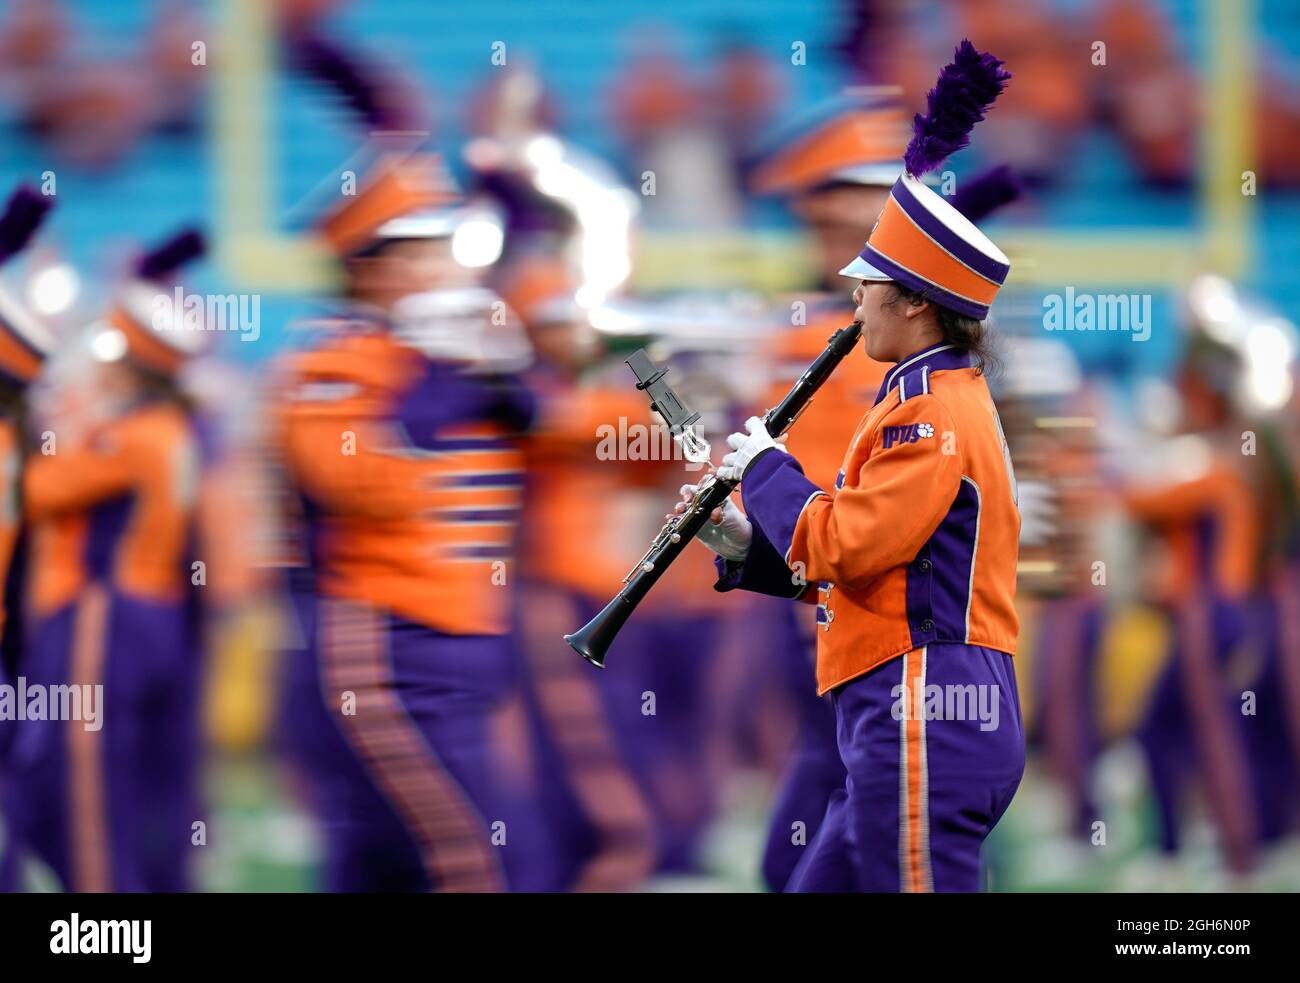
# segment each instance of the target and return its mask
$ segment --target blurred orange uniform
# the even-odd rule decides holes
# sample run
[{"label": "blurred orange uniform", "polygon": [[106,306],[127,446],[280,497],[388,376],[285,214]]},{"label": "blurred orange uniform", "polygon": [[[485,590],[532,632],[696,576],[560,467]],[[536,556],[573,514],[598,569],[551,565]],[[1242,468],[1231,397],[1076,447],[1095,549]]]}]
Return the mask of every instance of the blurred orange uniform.
[{"label": "blurred orange uniform", "polygon": [[[664,503],[672,501],[680,484],[703,471],[686,471],[684,459],[662,460],[667,442],[662,422],[650,413],[645,398],[630,385],[602,380],[555,384],[534,378],[544,407],[539,425],[527,443],[529,510],[523,553],[528,575],[603,602],[619,590],[624,576],[658,530]],[[641,607],[643,611],[717,610],[719,604],[706,566],[685,562],[674,565]],[[611,439],[625,440],[626,446],[609,448],[618,455],[605,460],[603,449]],[[680,453],[673,442],[670,453]]]},{"label": "blurred orange uniform", "polygon": [[1243,475],[1224,460],[1215,460],[1200,474],[1188,480],[1126,490],[1123,499],[1132,517],[1150,526],[1166,549],[1157,573],[1156,593],[1164,602],[1181,604],[1208,586],[1219,596],[1241,600],[1256,584],[1260,530],[1251,487]]},{"label": "blurred orange uniform", "polygon": [[[189,421],[181,409],[173,404],[147,404],[102,427],[84,447],[58,448],[57,454],[34,454],[27,463],[23,482],[25,515],[33,524],[31,584],[30,598],[35,616],[44,617],[75,601],[91,579],[103,574],[116,589],[134,597],[167,603],[182,601],[186,553],[191,547],[191,527],[198,482],[199,456]],[[132,507],[112,529],[97,530],[88,510],[129,494]]]},{"label": "blurred orange uniform", "polygon": [[[510,559],[522,492],[523,458],[504,424],[469,420],[435,429],[417,411],[407,422],[394,412],[415,387],[431,390],[434,364],[385,333],[344,335],[334,345],[296,357],[289,372],[291,398],[280,406],[281,437],[287,465],[317,524],[311,545],[320,592],[329,596],[367,603],[449,634],[499,634],[507,628],[505,565]],[[438,391],[444,406],[455,407],[456,374],[444,366],[446,387]]]},{"label": "blurred orange uniform", "polygon": [[598,459],[601,427],[618,426],[621,419],[631,425],[649,423],[644,399],[628,386],[625,392],[610,386],[586,386],[581,383],[545,394],[545,411],[527,448],[530,513],[523,554],[529,576],[597,598],[614,591],[633,560],[627,554],[626,535],[604,515],[609,503],[627,488],[630,479],[643,485],[654,473],[635,462]]}]

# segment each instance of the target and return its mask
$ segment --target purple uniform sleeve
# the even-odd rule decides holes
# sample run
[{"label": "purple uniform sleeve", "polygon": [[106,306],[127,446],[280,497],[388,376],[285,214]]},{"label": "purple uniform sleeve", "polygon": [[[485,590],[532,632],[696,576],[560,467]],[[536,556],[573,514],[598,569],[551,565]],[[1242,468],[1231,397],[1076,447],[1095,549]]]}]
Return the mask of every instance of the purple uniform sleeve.
[{"label": "purple uniform sleeve", "polygon": [[805,476],[799,463],[789,454],[776,449],[768,449],[754,459],[746,471],[741,488],[745,512],[757,530],[761,529],[764,536],[783,564],[787,563],[796,528],[803,511],[809,501],[826,493]]},{"label": "purple uniform sleeve", "polygon": [[729,561],[719,556],[714,558],[719,577],[714,586],[715,591],[724,592],[738,589],[785,598],[798,599],[807,589],[808,585],[804,582],[797,582],[794,574],[764,534],[760,526],[756,522],[753,526],[753,537],[749,551],[744,561]]},{"label": "purple uniform sleeve", "polygon": [[789,454],[778,451],[767,451],[755,458],[746,472],[742,486],[742,500],[753,527],[753,540],[744,562],[727,561],[720,557],[714,559],[720,577],[713,587],[721,592],[739,589],[785,598],[798,599],[807,591],[809,585],[788,566],[786,558],[803,503],[821,491],[805,477],[799,464]]}]

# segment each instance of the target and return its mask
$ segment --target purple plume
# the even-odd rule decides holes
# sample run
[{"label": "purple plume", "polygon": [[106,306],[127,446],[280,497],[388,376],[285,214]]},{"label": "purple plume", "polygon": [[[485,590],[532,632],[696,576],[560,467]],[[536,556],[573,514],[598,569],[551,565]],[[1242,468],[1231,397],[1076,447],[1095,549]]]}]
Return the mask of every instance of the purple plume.
[{"label": "purple plume", "polygon": [[393,98],[374,69],[346,51],[343,47],[318,35],[303,33],[290,40],[289,55],[293,67],[307,75],[325,83],[337,91],[349,108],[357,114],[367,128],[387,129],[403,125],[402,115],[393,104]]},{"label": "purple plume", "polygon": [[3,262],[24,249],[43,221],[53,204],[53,198],[41,194],[29,185],[22,185],[14,191],[0,220],[0,262]]},{"label": "purple plume", "polygon": [[972,222],[977,222],[1005,205],[1015,201],[1023,194],[1024,186],[1018,174],[1009,166],[1004,164],[990,169],[973,178],[963,180],[950,200],[951,205]]},{"label": "purple plume", "polygon": [[953,61],[942,70],[934,88],[927,95],[927,114],[914,116],[914,134],[904,155],[905,169],[914,176],[919,176],[935,168],[953,153],[968,145],[971,130],[1002,91],[1011,76],[1004,68],[1004,62],[990,54],[978,52],[967,38],[956,47]]},{"label": "purple plume", "polygon": [[206,251],[206,242],[201,232],[194,228],[188,228],[144,255],[136,262],[136,274],[143,279],[157,279],[166,277],[191,261],[202,256]]}]

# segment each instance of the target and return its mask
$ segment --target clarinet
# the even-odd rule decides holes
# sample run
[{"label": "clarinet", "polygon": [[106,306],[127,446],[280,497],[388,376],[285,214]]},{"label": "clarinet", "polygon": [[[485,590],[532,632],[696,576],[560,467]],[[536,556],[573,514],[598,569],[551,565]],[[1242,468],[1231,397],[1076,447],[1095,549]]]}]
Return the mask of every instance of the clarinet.
[{"label": "clarinet", "polygon": [[[709,520],[712,512],[723,504],[740,482],[721,480],[711,472],[703,478],[685,511],[670,518],[655,537],[647,551],[623,580],[624,587],[596,616],[578,631],[564,636],[564,640],[591,664],[603,669],[608,651],[616,636],[638,605]],[[856,321],[832,334],[825,350],[814,360],[783,399],[764,415],[764,423],[773,438],[785,434],[810,403],[814,395],[844,358],[853,350],[861,335],[861,324]]]}]

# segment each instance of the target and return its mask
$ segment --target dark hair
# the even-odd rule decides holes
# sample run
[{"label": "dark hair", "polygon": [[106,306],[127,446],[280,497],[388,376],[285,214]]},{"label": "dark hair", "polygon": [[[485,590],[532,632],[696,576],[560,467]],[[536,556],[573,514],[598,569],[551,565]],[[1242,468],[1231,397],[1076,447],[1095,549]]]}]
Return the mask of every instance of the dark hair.
[{"label": "dark hair", "polygon": [[991,331],[985,322],[963,315],[932,300],[923,291],[915,290],[895,282],[893,286],[897,295],[888,305],[896,304],[902,298],[915,305],[928,300],[935,309],[944,342],[970,353],[976,371],[986,375],[995,373],[999,367],[999,360],[994,349]]},{"label": "dark hair", "polygon": [[28,431],[29,413],[25,387],[20,386],[8,379],[0,379],[0,419],[7,419],[13,422],[17,437],[20,461],[25,459],[30,448],[30,435]]}]

